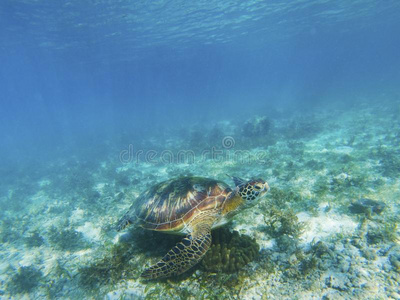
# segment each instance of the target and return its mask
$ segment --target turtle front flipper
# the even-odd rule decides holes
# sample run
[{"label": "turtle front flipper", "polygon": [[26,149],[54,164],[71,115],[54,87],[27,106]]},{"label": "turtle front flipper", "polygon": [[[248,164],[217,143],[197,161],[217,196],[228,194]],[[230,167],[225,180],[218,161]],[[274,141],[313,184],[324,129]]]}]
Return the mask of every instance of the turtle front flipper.
[{"label": "turtle front flipper", "polygon": [[195,228],[194,232],[185,237],[184,239],[175,246],[157,263],[144,271],[141,275],[143,278],[152,279],[168,277],[181,274],[189,269],[200,261],[211,245],[211,224],[199,224],[198,228]]}]

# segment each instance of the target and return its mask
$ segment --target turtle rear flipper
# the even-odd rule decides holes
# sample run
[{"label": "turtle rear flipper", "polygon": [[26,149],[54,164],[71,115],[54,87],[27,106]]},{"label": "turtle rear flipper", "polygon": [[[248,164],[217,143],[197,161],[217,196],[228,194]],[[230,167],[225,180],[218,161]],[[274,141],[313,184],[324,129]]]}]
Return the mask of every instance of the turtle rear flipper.
[{"label": "turtle rear flipper", "polygon": [[198,263],[208,250],[211,244],[211,224],[200,224],[199,228],[187,236],[175,246],[157,263],[144,271],[141,275],[143,278],[150,279],[162,278],[180,274],[191,268],[193,266]]}]

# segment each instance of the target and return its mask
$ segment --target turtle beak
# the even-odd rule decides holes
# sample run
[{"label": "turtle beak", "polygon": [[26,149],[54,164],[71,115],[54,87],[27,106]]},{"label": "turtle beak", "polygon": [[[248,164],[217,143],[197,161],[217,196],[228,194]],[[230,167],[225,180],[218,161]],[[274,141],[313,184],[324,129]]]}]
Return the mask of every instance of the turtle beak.
[{"label": "turtle beak", "polygon": [[263,196],[267,193],[270,188],[267,182],[266,181],[263,185],[263,189],[262,189],[260,194],[262,195],[260,196]]}]

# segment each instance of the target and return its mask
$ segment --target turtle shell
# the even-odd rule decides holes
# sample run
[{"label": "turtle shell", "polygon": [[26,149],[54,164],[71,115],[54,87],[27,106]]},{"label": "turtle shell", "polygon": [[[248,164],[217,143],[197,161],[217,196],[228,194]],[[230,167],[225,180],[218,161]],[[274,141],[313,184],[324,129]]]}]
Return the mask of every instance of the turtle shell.
[{"label": "turtle shell", "polygon": [[226,199],[228,194],[231,190],[229,186],[223,182],[211,179],[199,177],[181,177],[159,183],[143,193],[138,197],[133,206],[136,217],[142,221],[142,226],[147,229],[166,231],[178,231],[182,229],[186,223],[200,212],[208,209],[220,207]]}]

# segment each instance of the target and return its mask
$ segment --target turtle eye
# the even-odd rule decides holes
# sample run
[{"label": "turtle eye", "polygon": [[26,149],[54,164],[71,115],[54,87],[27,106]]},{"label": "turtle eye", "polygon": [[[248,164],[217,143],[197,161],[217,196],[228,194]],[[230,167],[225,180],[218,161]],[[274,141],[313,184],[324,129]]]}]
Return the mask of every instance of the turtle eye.
[{"label": "turtle eye", "polygon": [[253,187],[257,190],[260,190],[262,188],[258,185],[256,185]]}]

